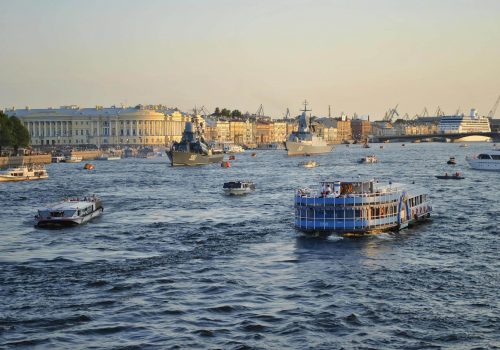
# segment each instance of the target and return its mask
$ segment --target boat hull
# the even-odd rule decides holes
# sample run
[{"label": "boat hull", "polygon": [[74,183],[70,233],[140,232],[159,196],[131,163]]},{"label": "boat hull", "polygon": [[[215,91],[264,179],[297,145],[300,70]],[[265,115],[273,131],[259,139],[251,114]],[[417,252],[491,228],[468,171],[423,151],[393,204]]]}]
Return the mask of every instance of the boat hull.
[{"label": "boat hull", "polygon": [[20,177],[6,176],[0,176],[0,182],[9,182],[26,181],[37,180],[48,179],[48,175],[43,175],[41,176],[24,176]]},{"label": "boat hull", "polygon": [[334,147],[333,145],[315,145],[300,143],[302,142],[287,141],[286,146],[287,152],[289,156],[300,155],[304,155],[323,154],[328,153],[332,151]]},{"label": "boat hull", "polygon": [[233,189],[224,189],[225,194],[230,195],[244,195],[249,193],[253,191],[252,190],[247,188],[241,189],[235,188],[231,188]]},{"label": "boat hull", "polygon": [[500,171],[500,161],[496,160],[486,160],[482,159],[466,158],[466,160],[472,169],[481,170],[496,171]]},{"label": "boat hull", "polygon": [[72,218],[64,218],[66,217],[59,218],[43,219],[37,220],[36,226],[42,228],[53,228],[68,227],[80,225],[85,223],[91,220],[96,217],[100,216],[103,212],[103,208],[101,206],[100,208],[87,215],[82,217]]},{"label": "boat hull", "polygon": [[204,165],[221,162],[223,159],[224,155],[222,154],[205,155],[201,154],[186,152],[174,151],[170,151],[168,154],[172,166],[191,166]]}]

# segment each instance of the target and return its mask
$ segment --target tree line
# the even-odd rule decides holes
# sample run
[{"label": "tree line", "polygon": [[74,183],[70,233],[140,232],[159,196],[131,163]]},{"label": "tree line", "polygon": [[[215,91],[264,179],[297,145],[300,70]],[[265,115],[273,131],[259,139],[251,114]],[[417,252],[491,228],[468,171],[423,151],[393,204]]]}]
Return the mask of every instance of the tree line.
[{"label": "tree line", "polygon": [[238,109],[232,111],[228,109],[224,108],[220,109],[219,107],[216,107],[214,113],[211,115],[219,117],[224,117],[231,118],[229,117],[238,118],[242,116],[242,115],[241,111],[237,110]]},{"label": "tree line", "polygon": [[0,110],[0,154],[1,156],[2,147],[11,147],[17,152],[20,147],[27,147],[30,142],[30,137],[29,133],[27,129],[17,117],[13,116],[9,117],[4,113]]}]

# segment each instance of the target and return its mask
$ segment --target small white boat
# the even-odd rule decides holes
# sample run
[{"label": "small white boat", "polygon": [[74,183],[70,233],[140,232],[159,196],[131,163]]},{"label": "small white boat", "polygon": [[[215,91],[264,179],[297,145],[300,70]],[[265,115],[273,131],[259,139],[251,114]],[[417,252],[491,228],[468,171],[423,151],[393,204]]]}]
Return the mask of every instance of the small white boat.
[{"label": "small white boat", "polygon": [[0,173],[0,182],[23,181],[46,179],[48,178],[48,174],[43,164],[31,164],[27,165],[23,165],[19,167],[9,169],[5,171]]},{"label": "small white boat", "polygon": [[301,162],[300,161],[299,166],[306,168],[313,168],[318,166],[319,165],[316,161],[312,160],[307,161]]},{"label": "small white boat", "polygon": [[242,146],[233,144],[224,144],[223,148],[223,152],[226,153],[242,153],[245,151]]},{"label": "small white boat", "polygon": [[255,185],[253,182],[249,181],[236,181],[232,182],[228,182],[224,183],[223,188],[225,193],[229,195],[243,195],[251,192],[255,190]]},{"label": "small white boat", "polygon": [[65,157],[63,156],[52,156],[51,159],[51,163],[59,163],[64,161]]},{"label": "small white boat", "polygon": [[94,195],[92,196],[84,197],[83,199],[75,198],[68,198],[61,202],[48,206],[45,208],[38,210],[38,215],[35,216],[36,222],[36,226],[41,227],[51,227],[74,226],[84,223],[102,214],[103,210],[100,198]]},{"label": "small white boat", "polygon": [[468,146],[468,144],[464,143],[466,144],[460,144],[460,146],[458,147],[467,148]]},{"label": "small white boat", "polygon": [[500,149],[492,149],[494,150],[482,152],[478,155],[466,156],[466,160],[471,168],[479,170],[483,170],[500,171]]},{"label": "small white boat", "polygon": [[67,163],[75,163],[82,162],[83,158],[78,156],[67,156],[64,158],[64,162]]},{"label": "small white boat", "polygon": [[366,156],[362,158],[359,162],[360,163],[376,163],[378,162],[378,158],[374,155],[369,155],[371,156]]},{"label": "small white boat", "polygon": [[104,161],[115,160],[120,160],[121,158],[121,157],[116,155],[110,154],[102,154],[102,155],[96,158],[96,160]]}]

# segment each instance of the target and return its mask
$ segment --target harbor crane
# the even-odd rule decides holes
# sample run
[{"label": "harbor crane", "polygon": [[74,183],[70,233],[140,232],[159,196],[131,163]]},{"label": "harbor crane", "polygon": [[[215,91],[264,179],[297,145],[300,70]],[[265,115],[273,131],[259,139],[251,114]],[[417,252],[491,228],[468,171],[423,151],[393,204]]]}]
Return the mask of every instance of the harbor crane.
[{"label": "harbor crane", "polygon": [[399,105],[398,103],[394,108],[390,109],[386,112],[384,117],[383,120],[389,122],[391,122],[395,115],[399,117],[399,113],[398,113],[397,109]]},{"label": "harbor crane", "polygon": [[260,117],[264,117],[264,109],[262,104],[261,104],[258,109],[256,113],[256,117],[258,118]]},{"label": "harbor crane", "polygon": [[495,103],[489,112],[487,116],[489,118],[494,118],[495,114],[500,102],[500,95],[499,95]]},{"label": "harbor crane", "polygon": [[443,111],[441,110],[440,106],[438,106],[435,114],[438,117],[440,117],[445,115]]}]

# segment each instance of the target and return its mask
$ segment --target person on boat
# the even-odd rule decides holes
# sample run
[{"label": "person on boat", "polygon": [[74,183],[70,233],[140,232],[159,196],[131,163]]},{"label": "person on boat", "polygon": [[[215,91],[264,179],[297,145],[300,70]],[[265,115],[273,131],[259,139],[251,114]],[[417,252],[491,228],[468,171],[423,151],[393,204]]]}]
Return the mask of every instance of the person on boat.
[{"label": "person on boat", "polygon": [[460,175],[459,171],[458,173],[457,171],[455,174],[456,177],[459,177]]},{"label": "person on boat", "polygon": [[446,171],[445,176],[448,177],[448,173]]}]

